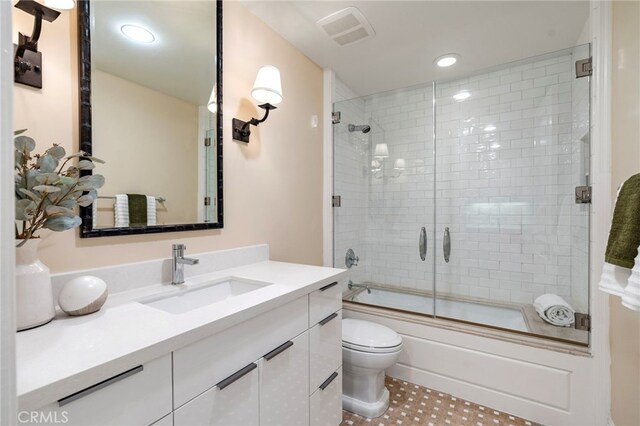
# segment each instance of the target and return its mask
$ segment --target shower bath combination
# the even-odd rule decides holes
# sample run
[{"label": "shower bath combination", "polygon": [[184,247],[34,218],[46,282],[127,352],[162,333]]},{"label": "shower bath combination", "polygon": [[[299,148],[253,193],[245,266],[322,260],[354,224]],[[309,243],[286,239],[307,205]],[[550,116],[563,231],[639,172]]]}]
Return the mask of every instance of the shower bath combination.
[{"label": "shower bath combination", "polygon": [[370,132],[371,128],[369,125],[359,125],[349,124],[348,127],[348,131],[351,132],[361,132],[365,134]]}]

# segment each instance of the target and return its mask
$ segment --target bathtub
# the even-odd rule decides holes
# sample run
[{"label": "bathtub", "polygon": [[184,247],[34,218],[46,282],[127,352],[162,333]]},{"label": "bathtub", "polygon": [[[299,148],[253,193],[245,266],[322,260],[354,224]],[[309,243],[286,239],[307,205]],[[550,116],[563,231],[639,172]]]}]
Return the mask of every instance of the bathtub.
[{"label": "bathtub", "polygon": [[[529,331],[522,310],[518,308],[451,299],[436,299],[436,316],[453,319],[496,327],[525,332]],[[433,315],[434,302],[431,296],[403,292],[380,288],[370,287],[371,293],[361,289],[356,293],[347,297],[346,300],[364,304],[391,308],[420,314]]]},{"label": "bathtub", "polygon": [[565,425],[581,425],[592,424],[595,404],[587,403],[597,382],[593,374],[594,362],[588,348],[536,336],[530,333],[530,318],[526,314],[526,307],[492,304],[461,298],[439,298],[435,300],[437,316],[433,316],[434,301],[432,296],[414,291],[385,287],[373,284],[370,294],[364,288],[345,292],[343,296],[343,317],[376,322],[395,330],[403,338],[403,348],[397,363],[386,371],[389,376],[424,386],[544,424]]}]

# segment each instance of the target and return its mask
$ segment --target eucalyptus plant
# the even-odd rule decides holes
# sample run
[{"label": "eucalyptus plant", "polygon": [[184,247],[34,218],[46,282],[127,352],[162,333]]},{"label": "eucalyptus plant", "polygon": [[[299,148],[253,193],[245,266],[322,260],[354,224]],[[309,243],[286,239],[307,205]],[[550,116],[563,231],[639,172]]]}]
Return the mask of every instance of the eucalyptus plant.
[{"label": "eucalyptus plant", "polygon": [[[31,138],[22,134],[26,130],[19,130],[14,133],[15,159],[15,193],[16,197],[15,212],[16,219],[15,230],[15,238],[21,241],[18,246],[23,245],[29,238],[38,238],[36,233],[43,228],[59,232],[78,227],[82,221],[76,212],[78,206],[88,207],[97,199],[97,189],[103,186],[105,181],[104,176],[97,174],[81,176],[81,171],[94,169],[96,163],[105,163],[100,159],[93,157],[82,151],[66,156],[65,150],[62,146],[55,144],[41,155],[33,153],[37,143]],[[73,164],[77,158],[77,163]]]}]

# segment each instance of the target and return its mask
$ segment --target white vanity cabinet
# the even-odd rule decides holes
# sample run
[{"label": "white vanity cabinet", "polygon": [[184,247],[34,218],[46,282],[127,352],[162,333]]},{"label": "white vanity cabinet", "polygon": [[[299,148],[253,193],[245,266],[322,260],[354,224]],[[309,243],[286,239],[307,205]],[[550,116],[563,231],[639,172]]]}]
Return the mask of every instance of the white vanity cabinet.
[{"label": "white vanity cabinet", "polygon": [[172,408],[171,364],[171,353],[139,366],[130,369],[37,410],[43,417],[31,423],[36,424],[61,424],[85,426],[86,425],[149,425],[171,414]]},{"label": "white vanity cabinet", "polygon": [[317,290],[234,325],[108,380],[43,408],[61,415],[63,411],[67,413],[67,425],[128,425],[181,426],[232,425],[236,426],[327,425],[335,426],[341,424],[341,319],[341,294],[337,283],[331,283]]},{"label": "white vanity cabinet", "polygon": [[260,398],[260,425],[278,426],[287,425],[309,425],[309,399],[307,392],[309,385],[309,335],[306,331],[294,339],[282,345],[263,357],[259,362]]},{"label": "white vanity cabinet", "polygon": [[259,424],[259,384],[257,364],[251,363],[236,373],[177,409],[174,413],[174,426],[205,426],[209,425],[224,426],[254,426]]},{"label": "white vanity cabinet", "polygon": [[[339,425],[342,417],[341,396],[342,390],[341,323],[342,317],[340,288],[337,284],[331,283],[305,296],[179,350],[173,353],[175,426],[206,425]],[[232,383],[220,390],[220,381],[235,379]]]}]

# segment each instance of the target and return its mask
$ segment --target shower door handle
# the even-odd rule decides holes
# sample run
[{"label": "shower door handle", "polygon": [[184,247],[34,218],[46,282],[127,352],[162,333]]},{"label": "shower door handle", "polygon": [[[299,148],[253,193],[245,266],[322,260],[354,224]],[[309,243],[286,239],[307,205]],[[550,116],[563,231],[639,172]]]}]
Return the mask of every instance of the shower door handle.
[{"label": "shower door handle", "polygon": [[425,227],[422,227],[420,232],[419,243],[419,254],[422,261],[425,261],[427,252],[427,238],[426,231]]},{"label": "shower door handle", "polygon": [[450,233],[449,228],[445,227],[443,242],[443,249],[444,259],[446,263],[448,263],[450,259],[451,246]]}]

